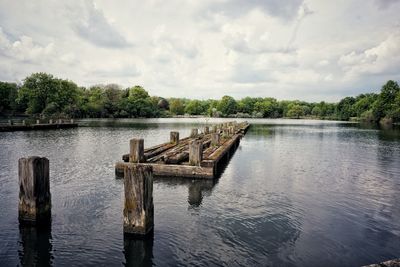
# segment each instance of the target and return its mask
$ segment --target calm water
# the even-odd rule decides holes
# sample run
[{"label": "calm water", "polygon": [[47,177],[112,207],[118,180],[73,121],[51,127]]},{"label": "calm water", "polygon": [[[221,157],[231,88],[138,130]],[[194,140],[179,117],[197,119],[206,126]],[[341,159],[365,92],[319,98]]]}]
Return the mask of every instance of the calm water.
[{"label": "calm water", "polygon": [[[155,229],[153,237],[147,240],[123,240],[122,225],[123,181],[114,177],[114,165],[128,149],[128,140],[133,137],[144,137],[146,147],[167,141],[171,130],[179,130],[182,136],[188,135],[192,127],[205,125],[206,119],[161,119],[157,120],[85,121],[86,127],[64,130],[0,133],[0,266],[26,265],[33,260],[40,265],[69,266],[76,265],[135,266],[139,264],[161,266],[270,266],[357,266],[400,257],[400,130],[365,129],[357,125],[331,122],[291,120],[254,120],[252,126],[219,179],[210,181],[158,178],[154,185]],[[52,207],[52,226],[49,232],[26,228],[19,228],[17,216],[18,190],[17,159],[29,155],[47,156],[50,160]]]}]

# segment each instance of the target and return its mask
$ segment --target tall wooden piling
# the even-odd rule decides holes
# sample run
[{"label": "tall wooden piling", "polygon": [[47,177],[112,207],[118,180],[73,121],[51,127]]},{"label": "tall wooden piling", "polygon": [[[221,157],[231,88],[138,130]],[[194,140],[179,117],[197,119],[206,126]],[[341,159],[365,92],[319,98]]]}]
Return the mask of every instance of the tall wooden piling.
[{"label": "tall wooden piling", "polygon": [[19,194],[19,221],[34,224],[49,220],[51,216],[51,199],[49,179],[49,159],[35,156],[34,157],[20,158],[18,162],[19,184],[20,191]]},{"label": "tall wooden piling", "polygon": [[179,132],[170,132],[170,143],[177,144],[179,143]]},{"label": "tall wooden piling", "polygon": [[214,146],[219,146],[220,140],[220,134],[218,133],[213,133],[211,136],[211,145]]},{"label": "tall wooden piling", "polygon": [[189,164],[193,166],[200,166],[202,160],[203,150],[203,142],[200,140],[195,140],[189,143]]},{"label": "tall wooden piling", "polygon": [[124,218],[123,230],[125,234],[142,235],[146,235],[153,229],[154,223],[153,187],[153,167],[139,164],[130,164],[124,167],[124,187],[125,197],[123,214]]},{"label": "tall wooden piling", "polygon": [[142,139],[131,139],[130,142],[130,151],[129,162],[134,163],[138,163],[145,162],[144,149],[144,140]]},{"label": "tall wooden piling", "polygon": [[192,137],[192,138],[197,136],[198,134],[198,129],[196,128],[192,129],[191,132],[190,137]]}]

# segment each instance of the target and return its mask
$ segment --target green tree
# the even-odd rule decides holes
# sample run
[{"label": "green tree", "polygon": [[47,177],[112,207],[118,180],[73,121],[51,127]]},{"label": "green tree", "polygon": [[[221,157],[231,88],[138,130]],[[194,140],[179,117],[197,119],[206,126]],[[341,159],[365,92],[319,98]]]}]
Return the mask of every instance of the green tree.
[{"label": "green tree", "polygon": [[17,107],[16,100],[18,92],[17,85],[16,83],[0,82],[0,114],[4,111],[15,111]]},{"label": "green tree", "polygon": [[172,114],[179,115],[183,115],[185,111],[185,108],[181,99],[170,99],[170,111]]},{"label": "green tree", "polygon": [[380,93],[377,98],[372,107],[373,112],[376,119],[378,120],[386,116],[388,117],[393,116],[392,113],[393,113],[393,109],[395,109],[395,104],[396,98],[400,90],[398,83],[392,80],[389,80],[382,88]]},{"label": "green tree", "polygon": [[203,107],[201,101],[197,100],[190,100],[188,104],[185,107],[185,113],[192,115],[199,115],[203,113],[204,112]]},{"label": "green tree", "polygon": [[353,109],[353,105],[355,102],[355,98],[353,97],[345,97],[339,102],[336,108],[337,109],[336,114],[337,112],[338,119],[343,120],[349,120],[350,117],[354,117],[356,115]]},{"label": "green tree", "polygon": [[227,96],[223,96],[221,100],[218,104],[217,109],[222,112],[223,116],[227,116],[231,114],[235,114],[237,111],[237,103],[233,97],[229,96],[225,95]]},{"label": "green tree", "polygon": [[299,119],[300,117],[304,115],[304,111],[302,106],[298,104],[292,104],[288,106],[290,107],[289,108],[287,114],[288,117],[293,118]]}]

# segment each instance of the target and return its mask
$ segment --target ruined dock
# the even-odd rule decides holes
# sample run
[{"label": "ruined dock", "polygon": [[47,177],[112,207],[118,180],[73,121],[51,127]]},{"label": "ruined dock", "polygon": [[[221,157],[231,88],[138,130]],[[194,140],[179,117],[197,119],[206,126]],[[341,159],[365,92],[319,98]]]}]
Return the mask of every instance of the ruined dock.
[{"label": "ruined dock", "polygon": [[30,123],[23,120],[21,122],[17,122],[10,120],[9,120],[7,124],[0,124],[0,132],[26,131],[35,130],[59,129],[63,129],[72,128],[78,127],[78,126],[77,122],[76,124],[73,119],[69,120],[61,120],[63,119],[54,120],[50,119],[49,121],[38,120],[37,119],[35,123]]},{"label": "ruined dock", "polygon": [[179,132],[171,132],[169,142],[144,149],[144,139],[134,139],[130,140],[130,153],[122,156],[123,162],[117,162],[115,166],[115,172],[117,177],[124,177],[124,168],[137,163],[144,165],[152,166],[154,175],[157,176],[182,177],[212,179],[216,177],[223,162],[227,162],[232,156],[239,144],[241,139],[246,133],[251,124],[244,122],[238,123],[234,121],[204,127],[201,132],[197,129],[192,129],[190,136],[179,140]]}]

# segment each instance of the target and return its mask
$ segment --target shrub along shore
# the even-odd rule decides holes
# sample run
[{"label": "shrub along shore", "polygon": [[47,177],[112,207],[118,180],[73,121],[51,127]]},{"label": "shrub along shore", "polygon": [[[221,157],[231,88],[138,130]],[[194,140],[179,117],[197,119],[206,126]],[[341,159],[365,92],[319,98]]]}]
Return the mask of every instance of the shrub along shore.
[{"label": "shrub along shore", "polygon": [[388,124],[400,122],[400,88],[396,81],[389,80],[382,87],[380,93],[371,93],[345,97],[336,103],[320,102],[308,102],[296,100],[276,100],[275,98],[247,97],[237,100],[230,96],[224,96],[219,100],[210,99],[206,100],[197,100],[181,98],[164,98],[156,96],[150,96],[144,88],[139,86],[124,89],[117,84],[97,85],[88,88],[80,87],[71,81],[57,78],[50,74],[44,73],[34,73],[23,80],[20,84],[5,82],[0,82],[0,117],[11,117],[22,114],[37,118],[50,118],[54,117],[75,118],[97,118],[172,117],[186,115],[198,115],[216,117],[268,118],[310,118],[334,120],[356,120]]}]

